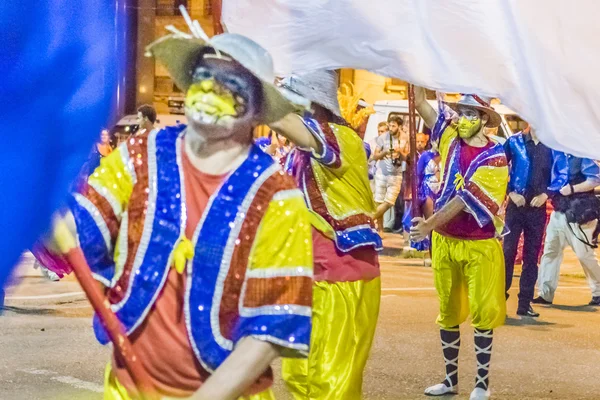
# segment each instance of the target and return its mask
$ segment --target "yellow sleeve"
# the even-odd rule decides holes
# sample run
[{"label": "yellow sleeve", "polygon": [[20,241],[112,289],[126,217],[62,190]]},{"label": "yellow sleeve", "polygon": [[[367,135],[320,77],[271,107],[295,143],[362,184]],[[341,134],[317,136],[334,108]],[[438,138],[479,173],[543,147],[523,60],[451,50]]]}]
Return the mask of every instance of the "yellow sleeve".
[{"label": "yellow sleeve", "polygon": [[313,260],[311,230],[308,211],[301,192],[296,188],[275,193],[259,226],[256,238],[251,252],[240,304],[240,318],[237,337],[250,336],[279,345],[286,357],[306,356],[309,348],[311,327]]},{"label": "yellow sleeve", "polygon": [[122,218],[132,192],[135,179],[135,174],[132,162],[128,158],[127,146],[123,145],[101,160],[100,164],[87,180],[86,184],[79,188],[79,192],[75,193],[70,207],[75,219],[80,246],[96,279],[108,286],[115,273],[115,260],[119,254],[118,237]]}]

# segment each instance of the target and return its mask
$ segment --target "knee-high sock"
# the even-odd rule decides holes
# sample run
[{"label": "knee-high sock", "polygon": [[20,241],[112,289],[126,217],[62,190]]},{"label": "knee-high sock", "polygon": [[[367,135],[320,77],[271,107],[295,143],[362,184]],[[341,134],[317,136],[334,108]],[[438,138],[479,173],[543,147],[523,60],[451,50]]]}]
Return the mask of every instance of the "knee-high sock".
[{"label": "knee-high sock", "polygon": [[489,371],[491,359],[493,336],[493,330],[483,330],[475,329],[474,336],[474,341],[477,364],[477,374],[475,387],[478,387],[487,390],[489,383]]},{"label": "knee-high sock", "polygon": [[449,387],[453,387],[457,385],[458,381],[458,365],[460,342],[460,332],[456,326],[455,330],[447,330],[441,329],[440,332],[442,347],[446,371],[446,377],[443,383]]}]

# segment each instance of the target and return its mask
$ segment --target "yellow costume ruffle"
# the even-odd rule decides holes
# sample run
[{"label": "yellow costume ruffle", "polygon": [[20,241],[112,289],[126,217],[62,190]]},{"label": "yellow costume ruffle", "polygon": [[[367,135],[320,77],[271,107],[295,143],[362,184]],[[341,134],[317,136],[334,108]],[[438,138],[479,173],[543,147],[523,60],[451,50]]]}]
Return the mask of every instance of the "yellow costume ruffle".
[{"label": "yellow costume ruffle", "polygon": [[311,337],[311,347],[308,359],[283,359],[282,376],[288,388],[296,400],[325,400],[342,399],[346,400],[361,399],[362,391],[363,371],[369,355],[378,319],[381,289],[380,277],[369,281],[341,282],[316,281],[313,287],[313,325]]},{"label": "yellow costume ruffle", "polygon": [[504,324],[506,313],[505,284],[505,270],[504,257],[500,241],[496,239],[478,240],[466,240],[451,238],[434,232],[432,239],[432,266],[434,273],[434,280],[440,303],[440,313],[436,322],[444,329],[449,329],[459,325],[471,315],[473,326],[478,329],[485,330],[493,329]]}]

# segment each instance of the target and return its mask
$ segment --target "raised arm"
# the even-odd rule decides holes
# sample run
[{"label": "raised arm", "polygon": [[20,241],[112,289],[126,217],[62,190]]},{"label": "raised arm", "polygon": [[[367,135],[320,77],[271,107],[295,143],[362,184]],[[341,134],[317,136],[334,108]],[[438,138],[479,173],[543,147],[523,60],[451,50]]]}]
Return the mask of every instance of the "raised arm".
[{"label": "raised arm", "polygon": [[414,87],[415,101],[415,106],[417,111],[425,123],[428,128],[432,129],[437,121],[438,115],[437,111],[428,103],[426,99],[425,90],[423,87],[416,86]]},{"label": "raised arm", "polygon": [[276,132],[282,135],[301,148],[310,149],[317,153],[321,153],[323,149],[323,145],[309,130],[303,122],[301,117],[295,114],[289,114],[280,120],[270,124],[269,127]]},{"label": "raised arm", "polygon": [[383,159],[390,154],[389,148],[385,148],[387,147],[381,145],[380,140],[376,140],[376,142],[374,154],[372,158],[376,161],[382,160]]}]

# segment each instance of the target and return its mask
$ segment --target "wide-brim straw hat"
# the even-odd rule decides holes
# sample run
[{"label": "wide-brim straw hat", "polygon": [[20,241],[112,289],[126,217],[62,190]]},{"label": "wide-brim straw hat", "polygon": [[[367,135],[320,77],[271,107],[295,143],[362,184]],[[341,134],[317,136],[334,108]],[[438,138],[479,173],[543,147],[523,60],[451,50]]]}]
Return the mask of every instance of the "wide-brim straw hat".
[{"label": "wide-brim straw hat", "polygon": [[332,70],[318,70],[300,74],[292,74],[284,77],[279,83],[282,88],[289,90],[312,102],[316,103],[329,110],[337,116],[341,117],[341,112],[338,100],[338,93],[339,79],[337,73]]},{"label": "wide-brim straw hat", "polygon": [[458,102],[454,103],[447,103],[447,105],[457,112],[459,106],[464,106],[476,109],[488,115],[489,119],[485,126],[488,128],[493,128],[498,127],[501,123],[501,118],[499,114],[491,107],[489,99],[484,97],[479,96],[470,94],[464,94]]},{"label": "wide-brim straw hat", "polygon": [[149,45],[146,49],[147,55],[155,57],[168,71],[175,83],[182,91],[187,92],[188,88],[194,83],[193,75],[199,55],[207,49],[214,49],[225,54],[243,66],[261,82],[263,94],[263,106],[258,122],[262,124],[272,123],[301,108],[289,101],[274,84],[275,77],[272,57],[265,49],[252,40],[242,35],[230,33],[225,33],[213,37],[208,41],[197,38],[189,38],[174,34],[166,36]]}]

